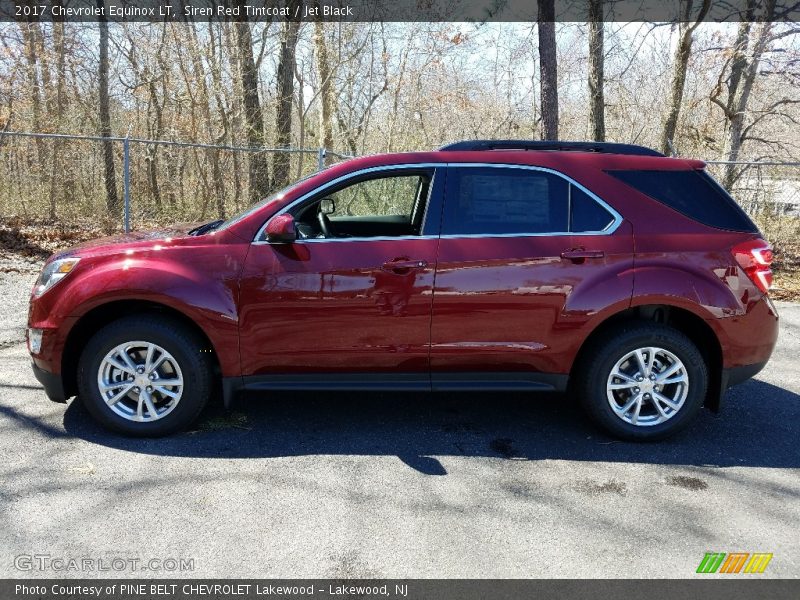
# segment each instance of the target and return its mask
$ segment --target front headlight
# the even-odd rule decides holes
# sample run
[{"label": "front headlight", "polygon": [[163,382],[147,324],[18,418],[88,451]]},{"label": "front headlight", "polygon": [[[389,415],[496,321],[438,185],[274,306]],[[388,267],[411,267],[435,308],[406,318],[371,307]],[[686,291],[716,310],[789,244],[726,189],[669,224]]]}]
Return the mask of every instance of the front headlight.
[{"label": "front headlight", "polygon": [[36,283],[33,292],[34,297],[38,297],[68,275],[72,271],[79,261],[79,258],[65,258],[51,261],[45,266]]}]

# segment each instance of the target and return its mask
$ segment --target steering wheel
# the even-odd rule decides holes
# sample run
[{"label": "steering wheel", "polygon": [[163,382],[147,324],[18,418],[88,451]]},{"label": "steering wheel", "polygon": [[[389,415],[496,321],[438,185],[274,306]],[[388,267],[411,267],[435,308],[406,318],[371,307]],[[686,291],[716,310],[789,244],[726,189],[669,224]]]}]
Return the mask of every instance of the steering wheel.
[{"label": "steering wheel", "polygon": [[331,224],[327,214],[322,212],[318,212],[317,217],[318,222],[321,230],[325,238],[330,238],[334,237],[331,228]]}]

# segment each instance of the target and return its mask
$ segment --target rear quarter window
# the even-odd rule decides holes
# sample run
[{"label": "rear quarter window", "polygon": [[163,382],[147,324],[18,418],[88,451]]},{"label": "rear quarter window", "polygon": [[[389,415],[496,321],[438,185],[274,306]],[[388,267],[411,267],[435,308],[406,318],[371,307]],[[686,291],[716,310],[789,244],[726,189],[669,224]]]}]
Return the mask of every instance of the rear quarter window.
[{"label": "rear quarter window", "polygon": [[720,229],[747,232],[758,232],[757,228],[747,215],[729,194],[705,171],[693,170],[672,171],[654,170],[611,170],[606,172],[629,186],[692,219],[706,225]]}]

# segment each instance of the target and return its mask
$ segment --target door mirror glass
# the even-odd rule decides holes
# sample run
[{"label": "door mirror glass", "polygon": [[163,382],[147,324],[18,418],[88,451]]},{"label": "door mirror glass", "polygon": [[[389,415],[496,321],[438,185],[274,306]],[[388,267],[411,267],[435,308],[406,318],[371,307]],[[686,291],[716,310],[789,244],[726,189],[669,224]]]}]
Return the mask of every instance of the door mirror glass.
[{"label": "door mirror glass", "polygon": [[291,243],[295,241],[297,237],[297,233],[294,218],[291,214],[281,214],[272,218],[267,225],[266,230],[266,235],[269,242],[274,243]]},{"label": "door mirror glass", "polygon": [[332,214],[336,211],[336,207],[334,199],[330,197],[322,199],[319,204],[319,212],[322,214],[328,215]]}]

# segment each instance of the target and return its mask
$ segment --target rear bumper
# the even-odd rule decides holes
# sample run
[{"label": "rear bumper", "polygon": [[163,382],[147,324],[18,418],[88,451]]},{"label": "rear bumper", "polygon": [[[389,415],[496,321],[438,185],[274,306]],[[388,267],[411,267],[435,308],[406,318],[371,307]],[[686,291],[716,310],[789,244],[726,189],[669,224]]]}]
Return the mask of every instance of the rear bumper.
[{"label": "rear bumper", "polygon": [[723,391],[733,386],[743,382],[753,377],[763,369],[767,363],[767,361],[731,368],[726,368],[722,370],[722,376],[721,387]]},{"label": "rear bumper", "polygon": [[39,367],[35,363],[31,363],[35,378],[43,385],[46,394],[51,401],[62,403],[66,403],[66,398],[62,378],[60,374],[53,374]]},{"label": "rear bumper", "polygon": [[767,363],[767,359],[760,362],[736,367],[722,368],[719,381],[719,386],[711,384],[705,403],[705,406],[714,412],[720,412],[724,394],[727,389],[751,378],[761,371]]}]

